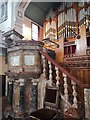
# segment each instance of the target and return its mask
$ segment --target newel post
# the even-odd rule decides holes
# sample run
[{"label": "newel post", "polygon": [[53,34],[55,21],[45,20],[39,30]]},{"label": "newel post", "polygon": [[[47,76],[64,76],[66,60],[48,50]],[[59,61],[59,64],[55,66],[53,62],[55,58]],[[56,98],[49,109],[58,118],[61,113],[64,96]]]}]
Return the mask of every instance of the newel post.
[{"label": "newel post", "polygon": [[85,108],[85,117],[89,119],[90,120],[90,89],[88,89],[84,88],[84,96]]}]

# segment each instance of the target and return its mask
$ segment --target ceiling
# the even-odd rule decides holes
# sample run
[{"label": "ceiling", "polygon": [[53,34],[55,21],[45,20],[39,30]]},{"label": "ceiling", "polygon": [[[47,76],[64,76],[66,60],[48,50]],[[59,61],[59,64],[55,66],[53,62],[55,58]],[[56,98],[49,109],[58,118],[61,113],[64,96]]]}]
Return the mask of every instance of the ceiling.
[{"label": "ceiling", "polygon": [[49,11],[51,8],[56,9],[60,4],[60,2],[30,2],[30,3],[26,9],[25,14],[26,18],[27,17],[38,24],[42,26],[43,26],[44,19],[46,15]]}]

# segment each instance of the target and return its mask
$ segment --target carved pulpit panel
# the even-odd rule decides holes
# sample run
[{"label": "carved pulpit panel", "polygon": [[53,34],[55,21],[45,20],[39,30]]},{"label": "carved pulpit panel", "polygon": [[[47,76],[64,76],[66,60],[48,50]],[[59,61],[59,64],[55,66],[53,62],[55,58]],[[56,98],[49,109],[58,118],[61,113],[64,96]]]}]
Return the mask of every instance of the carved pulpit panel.
[{"label": "carved pulpit panel", "polygon": [[10,58],[10,62],[11,66],[19,66],[20,64],[20,56],[11,56]]},{"label": "carved pulpit panel", "polygon": [[34,65],[35,63],[35,57],[32,53],[31,55],[25,55],[24,58],[25,65]]}]

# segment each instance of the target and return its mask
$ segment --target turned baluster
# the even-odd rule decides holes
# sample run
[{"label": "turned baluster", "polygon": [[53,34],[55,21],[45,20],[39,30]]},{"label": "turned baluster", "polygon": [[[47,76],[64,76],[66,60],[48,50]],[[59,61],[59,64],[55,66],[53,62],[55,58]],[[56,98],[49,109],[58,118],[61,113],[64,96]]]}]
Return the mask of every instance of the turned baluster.
[{"label": "turned baluster", "polygon": [[64,95],[66,103],[65,104],[65,112],[68,108],[68,88],[67,79],[67,75],[63,73],[64,81]]},{"label": "turned baluster", "polygon": [[46,67],[45,60],[45,58],[42,54],[43,66],[43,74],[45,78]]},{"label": "turned baluster", "polygon": [[50,85],[52,85],[52,68],[51,63],[52,62],[48,61],[49,67],[49,75]]},{"label": "turned baluster", "polygon": [[59,82],[60,77],[59,76],[59,70],[55,65],[56,75],[56,86],[58,87],[60,83]]},{"label": "turned baluster", "polygon": [[74,96],[73,101],[73,107],[77,108],[78,107],[77,102],[77,96],[76,87],[76,83],[73,81],[71,81],[73,92],[73,98]]}]

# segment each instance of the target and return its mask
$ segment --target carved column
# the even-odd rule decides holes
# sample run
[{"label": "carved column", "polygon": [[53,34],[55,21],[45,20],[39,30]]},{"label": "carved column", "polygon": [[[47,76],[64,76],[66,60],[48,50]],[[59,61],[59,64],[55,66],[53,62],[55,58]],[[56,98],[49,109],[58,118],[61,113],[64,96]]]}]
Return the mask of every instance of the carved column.
[{"label": "carved column", "polygon": [[12,107],[13,97],[13,80],[10,79],[8,82],[7,86],[8,85],[7,89],[8,87],[8,91],[7,95],[9,107],[13,108]]},{"label": "carved column", "polygon": [[25,86],[24,79],[19,79],[20,83],[19,86],[20,84],[20,90],[19,103],[19,114],[22,115],[24,114],[24,96]]},{"label": "carved column", "polygon": [[33,110],[36,110],[38,107],[38,103],[37,105],[38,101],[38,79],[33,79],[32,82],[32,102]]}]

